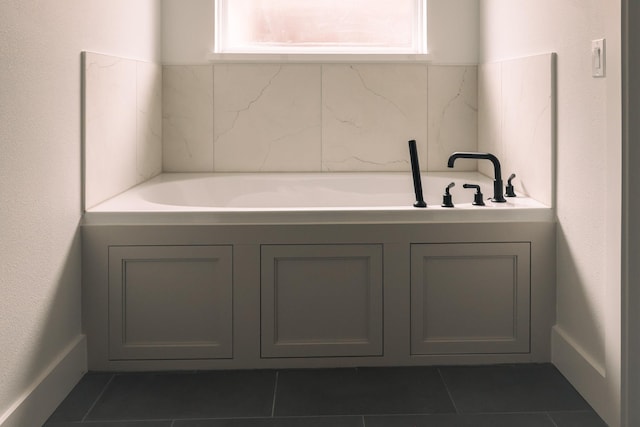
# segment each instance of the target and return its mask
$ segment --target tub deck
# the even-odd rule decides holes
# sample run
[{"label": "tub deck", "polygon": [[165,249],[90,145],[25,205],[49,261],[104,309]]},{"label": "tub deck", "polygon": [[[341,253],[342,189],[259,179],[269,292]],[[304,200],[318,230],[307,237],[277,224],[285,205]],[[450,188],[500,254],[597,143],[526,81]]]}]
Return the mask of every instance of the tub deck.
[{"label": "tub deck", "polygon": [[[424,195],[428,208],[413,208],[415,199],[411,175],[403,172],[385,172],[381,173],[165,173],[86,210],[83,223],[88,225],[115,224],[285,224],[382,223],[554,221],[554,213],[550,207],[520,194],[515,198],[507,198],[507,203],[494,203],[487,199],[492,196],[492,180],[482,174],[471,172],[422,173]],[[473,191],[461,188],[463,183],[479,184],[486,199],[486,206],[472,206]],[[451,191],[455,208],[445,208],[440,206],[444,189],[451,181],[457,184]]]}]

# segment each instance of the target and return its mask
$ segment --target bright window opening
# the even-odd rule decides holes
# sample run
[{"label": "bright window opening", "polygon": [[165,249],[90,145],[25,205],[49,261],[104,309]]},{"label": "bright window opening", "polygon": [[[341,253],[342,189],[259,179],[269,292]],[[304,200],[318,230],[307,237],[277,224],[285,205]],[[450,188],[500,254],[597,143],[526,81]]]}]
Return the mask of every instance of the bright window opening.
[{"label": "bright window opening", "polygon": [[216,32],[215,53],[269,53],[292,54],[316,53],[325,54],[426,54],[426,0],[220,0],[216,0]]}]

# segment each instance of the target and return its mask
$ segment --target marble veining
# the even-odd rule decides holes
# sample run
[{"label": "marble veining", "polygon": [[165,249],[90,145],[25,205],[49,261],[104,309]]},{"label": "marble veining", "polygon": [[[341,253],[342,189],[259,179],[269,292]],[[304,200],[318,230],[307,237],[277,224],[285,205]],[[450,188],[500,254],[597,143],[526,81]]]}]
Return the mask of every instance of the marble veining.
[{"label": "marble veining", "polygon": [[[417,139],[422,170],[440,170],[446,166],[446,156],[455,149],[475,149],[477,142],[477,67],[457,66],[442,67],[419,64],[222,64],[213,66],[213,113],[196,92],[196,88],[188,89],[192,96],[173,97],[171,85],[186,84],[171,81],[189,78],[187,74],[177,75],[176,66],[165,66],[164,89],[164,169],[170,171],[409,171],[406,140]],[[209,114],[213,115],[213,135],[187,136],[194,126],[176,125],[180,121],[186,123],[203,121]],[[473,170],[473,165],[466,165],[465,169]],[[211,139],[213,152],[209,153]],[[202,113],[202,120],[195,117]]]},{"label": "marble veining", "polygon": [[368,64],[348,65],[323,65],[322,80],[322,169],[326,171],[400,171],[409,169],[406,140],[417,139],[421,156],[426,157],[427,131],[427,69],[425,65],[407,64]]},{"label": "marble veining", "polygon": [[[475,151],[477,147],[478,121],[478,103],[477,66],[430,66],[429,71],[429,96],[428,100],[429,118],[429,136],[427,169],[431,171],[442,171],[447,170],[447,160],[450,154],[455,151]],[[456,169],[467,171],[476,170],[476,163],[471,160],[457,164]]]},{"label": "marble veining", "polygon": [[215,136],[214,142],[222,138],[230,132],[233,131],[241,114],[250,110],[252,106],[260,100],[265,92],[271,85],[274,79],[278,77],[282,71],[282,65],[278,65],[274,73],[253,99],[249,99],[246,104],[236,109],[230,109],[223,112],[226,113],[230,113],[233,117],[227,129],[218,129]]},{"label": "marble veining", "polygon": [[368,91],[375,96],[381,98],[385,102],[389,104],[394,107],[398,112],[398,113],[406,118],[408,118],[406,114],[403,111],[393,100],[369,87],[359,68],[352,65],[348,67],[355,72],[358,77],[363,88]]},{"label": "marble veining", "polygon": [[214,137],[215,161],[214,170],[220,171],[320,171],[321,134],[320,87],[320,65],[295,64],[227,64],[215,66],[214,81],[216,92],[214,103]]},{"label": "marble veining", "polygon": [[208,65],[181,65],[179,66],[165,66],[163,73],[163,106],[162,110],[163,118],[163,170],[177,172],[212,172],[214,163],[213,140],[213,67]]},{"label": "marble veining", "polygon": [[[478,70],[478,99],[479,103],[478,122],[478,149],[482,151],[487,151],[496,154],[499,158],[503,151],[501,135],[502,135],[502,125],[503,121],[502,114],[502,68],[501,63],[488,63],[480,66]],[[490,172],[490,165],[480,165],[480,169],[485,173]]]}]

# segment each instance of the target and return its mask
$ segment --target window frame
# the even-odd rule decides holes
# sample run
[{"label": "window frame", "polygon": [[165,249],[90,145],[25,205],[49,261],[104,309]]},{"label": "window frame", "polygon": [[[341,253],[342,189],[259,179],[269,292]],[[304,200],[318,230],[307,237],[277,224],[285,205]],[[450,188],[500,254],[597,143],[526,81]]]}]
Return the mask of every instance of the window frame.
[{"label": "window frame", "polygon": [[331,51],[321,48],[309,46],[304,48],[304,52],[290,51],[286,49],[268,49],[252,51],[225,51],[221,45],[222,35],[221,12],[225,2],[234,0],[214,0],[214,32],[213,51],[208,54],[208,59],[213,62],[321,62],[325,63],[340,62],[428,62],[430,58],[427,42],[427,18],[428,0],[414,0],[420,16],[416,19],[418,28],[414,31],[414,38],[415,52],[403,49],[354,46],[335,48]]}]

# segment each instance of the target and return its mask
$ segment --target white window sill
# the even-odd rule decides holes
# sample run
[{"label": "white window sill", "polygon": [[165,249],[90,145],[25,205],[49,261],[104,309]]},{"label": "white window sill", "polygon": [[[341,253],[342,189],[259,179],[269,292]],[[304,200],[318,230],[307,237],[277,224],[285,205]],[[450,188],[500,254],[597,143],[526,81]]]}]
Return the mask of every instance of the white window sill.
[{"label": "white window sill", "polygon": [[208,61],[216,63],[425,63],[430,62],[431,58],[430,54],[404,54],[400,53],[382,54],[329,54],[315,53],[305,54],[301,53],[291,54],[269,53],[260,54],[244,53],[211,53],[206,56]]}]

